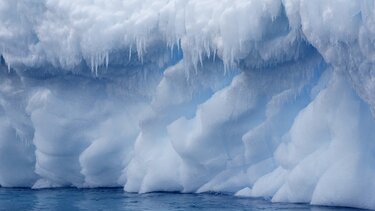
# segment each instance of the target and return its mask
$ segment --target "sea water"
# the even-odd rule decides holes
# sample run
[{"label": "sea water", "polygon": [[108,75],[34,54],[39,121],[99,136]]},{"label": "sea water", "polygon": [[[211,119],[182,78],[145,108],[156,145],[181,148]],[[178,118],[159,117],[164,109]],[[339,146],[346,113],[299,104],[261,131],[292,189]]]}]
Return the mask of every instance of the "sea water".
[{"label": "sea water", "polygon": [[308,210],[321,211],[338,210],[342,211],[347,210],[360,210],[349,208],[312,206],[305,204],[272,203],[266,199],[240,198],[224,194],[191,194],[169,193],[159,193],[137,194],[127,193],[118,188],[106,189],[77,189],[73,188],[51,189],[34,190],[17,188],[0,188],[0,210],[67,210],[71,211],[76,210],[109,210],[113,211],[120,210],[132,210],[136,211],[155,210]]}]

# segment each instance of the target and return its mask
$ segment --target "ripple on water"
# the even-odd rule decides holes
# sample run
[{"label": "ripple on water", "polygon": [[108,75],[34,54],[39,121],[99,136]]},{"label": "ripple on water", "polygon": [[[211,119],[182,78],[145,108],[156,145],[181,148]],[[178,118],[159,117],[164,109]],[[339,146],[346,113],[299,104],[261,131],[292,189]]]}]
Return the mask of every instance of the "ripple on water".
[{"label": "ripple on water", "polygon": [[128,210],[140,211],[151,210],[174,210],[178,211],[187,210],[222,210],[226,211],[233,210],[269,210],[273,211],[280,210],[296,210],[328,211],[332,210],[347,211],[353,211],[358,209],[331,207],[312,206],[305,204],[271,203],[268,201],[261,199],[238,198],[230,195],[220,194],[190,194],[168,193],[157,193],[141,194],[124,193],[122,188],[104,189],[49,189],[35,190],[15,188],[0,188],[0,210],[67,210],[71,211],[78,210],[90,211],[97,210],[109,210],[113,211],[120,210]]}]

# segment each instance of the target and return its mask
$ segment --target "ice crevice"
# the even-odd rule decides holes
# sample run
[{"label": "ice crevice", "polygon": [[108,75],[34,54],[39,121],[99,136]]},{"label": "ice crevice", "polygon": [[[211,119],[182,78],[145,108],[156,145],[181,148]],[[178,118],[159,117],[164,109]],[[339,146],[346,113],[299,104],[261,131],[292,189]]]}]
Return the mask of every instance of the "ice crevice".
[{"label": "ice crevice", "polygon": [[70,1],[62,0],[20,1],[2,0],[0,7],[0,187],[52,188],[63,187],[94,188],[99,187],[122,187],[129,192],[144,193],[156,191],[169,191],[186,193],[223,192],[243,197],[264,197],[275,202],[291,202],[375,209],[375,118],[375,76],[374,72],[375,3],[371,0],[339,0],[323,1],[295,0],[192,0]]}]

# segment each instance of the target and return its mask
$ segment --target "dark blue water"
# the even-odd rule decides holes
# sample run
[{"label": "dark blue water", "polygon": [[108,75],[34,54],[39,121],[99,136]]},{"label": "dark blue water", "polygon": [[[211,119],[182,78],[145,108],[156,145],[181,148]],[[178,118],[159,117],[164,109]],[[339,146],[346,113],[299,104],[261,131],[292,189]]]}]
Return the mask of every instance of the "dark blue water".
[{"label": "dark blue water", "polygon": [[19,189],[10,189],[0,188],[0,210],[66,210],[70,211],[79,210],[85,210],[89,211],[96,210],[109,210],[113,211],[120,210],[132,210],[136,211],[155,210],[312,210],[317,211],[340,210],[354,210],[356,209],[311,206],[304,204],[289,204],[271,203],[262,199],[258,199],[238,198],[233,196],[220,194],[184,194],[166,193],[132,194],[126,193],[121,189],[47,189],[41,190]]}]

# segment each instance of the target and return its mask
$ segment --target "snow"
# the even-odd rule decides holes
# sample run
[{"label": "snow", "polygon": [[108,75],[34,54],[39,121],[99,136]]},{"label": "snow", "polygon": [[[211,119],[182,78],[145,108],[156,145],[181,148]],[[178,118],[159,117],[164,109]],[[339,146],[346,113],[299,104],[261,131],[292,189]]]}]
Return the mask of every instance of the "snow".
[{"label": "snow", "polygon": [[65,0],[0,0],[0,187],[56,188],[70,186],[82,188],[107,187],[122,187],[129,192],[145,193],[154,191],[201,192],[225,192],[241,197],[264,197],[275,202],[301,202],[319,205],[345,206],[375,209],[374,157],[375,121],[375,64],[375,3],[371,0],[333,0],[329,1],[289,0],[128,0],[69,1]]}]

